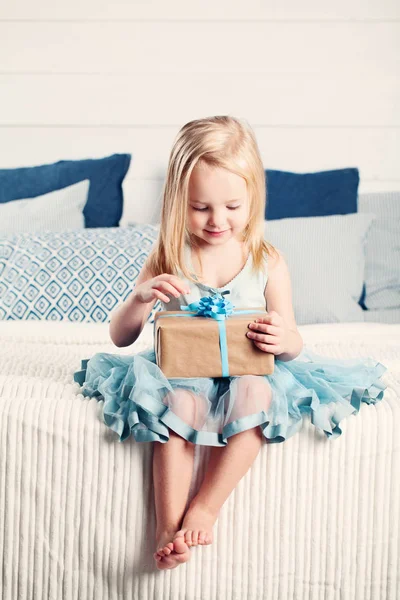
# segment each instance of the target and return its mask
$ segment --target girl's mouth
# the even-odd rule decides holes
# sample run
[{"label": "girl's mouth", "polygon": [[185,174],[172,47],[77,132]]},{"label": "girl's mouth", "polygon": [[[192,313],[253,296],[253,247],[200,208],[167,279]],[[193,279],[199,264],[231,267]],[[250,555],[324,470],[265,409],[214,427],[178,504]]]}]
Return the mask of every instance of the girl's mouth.
[{"label": "girl's mouth", "polygon": [[215,232],[207,230],[205,230],[208,234],[214,237],[217,237],[223,235],[227,230],[226,230]]}]

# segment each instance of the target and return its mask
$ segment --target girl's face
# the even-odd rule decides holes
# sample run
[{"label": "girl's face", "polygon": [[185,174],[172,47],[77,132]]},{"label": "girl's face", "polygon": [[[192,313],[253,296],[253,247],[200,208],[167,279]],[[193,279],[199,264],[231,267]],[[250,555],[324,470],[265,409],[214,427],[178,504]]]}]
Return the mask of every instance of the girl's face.
[{"label": "girl's face", "polygon": [[227,170],[202,164],[200,168],[196,166],[192,173],[189,184],[188,227],[189,231],[203,242],[214,245],[222,245],[232,238],[239,239],[240,235],[248,223],[249,214],[247,188],[245,179]]}]

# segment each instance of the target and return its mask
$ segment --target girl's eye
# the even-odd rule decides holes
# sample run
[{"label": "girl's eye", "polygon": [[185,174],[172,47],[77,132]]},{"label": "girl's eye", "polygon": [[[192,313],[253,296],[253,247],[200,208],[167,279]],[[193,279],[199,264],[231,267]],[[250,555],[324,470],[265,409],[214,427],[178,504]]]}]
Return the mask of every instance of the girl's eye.
[{"label": "girl's eye", "polygon": [[[206,208],[202,208],[192,207],[194,210],[199,211],[203,211],[207,210],[207,206]],[[230,210],[235,210],[239,208],[241,206],[237,206],[233,207],[226,207]]]}]

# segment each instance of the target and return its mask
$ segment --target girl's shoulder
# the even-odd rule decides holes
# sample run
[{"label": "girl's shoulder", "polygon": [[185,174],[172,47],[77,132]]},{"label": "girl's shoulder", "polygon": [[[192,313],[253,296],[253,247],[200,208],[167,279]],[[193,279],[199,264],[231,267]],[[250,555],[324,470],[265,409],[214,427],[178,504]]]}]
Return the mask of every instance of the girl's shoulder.
[{"label": "girl's shoulder", "polygon": [[267,263],[269,271],[275,269],[282,259],[283,255],[281,251],[275,246],[274,245],[273,249],[268,248],[268,251],[265,251],[265,262]]},{"label": "girl's shoulder", "polygon": [[261,252],[257,252],[254,256],[249,255],[249,259],[251,260],[251,270],[263,274],[267,273],[274,270],[280,259],[281,254],[277,247],[265,244],[264,245]]}]

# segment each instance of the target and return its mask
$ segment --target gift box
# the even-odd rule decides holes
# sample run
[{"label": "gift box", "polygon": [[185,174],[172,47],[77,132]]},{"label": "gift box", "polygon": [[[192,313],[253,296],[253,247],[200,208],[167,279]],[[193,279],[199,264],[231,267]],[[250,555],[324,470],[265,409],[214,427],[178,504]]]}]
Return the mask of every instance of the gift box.
[{"label": "gift box", "polygon": [[251,375],[267,375],[273,373],[275,355],[260,350],[246,334],[249,330],[248,324],[256,319],[268,314],[265,308],[236,308],[219,293],[212,296],[203,297],[200,302],[181,307],[181,311],[161,311],[155,314],[154,331],[154,344],[157,364],[167,378],[216,377]]}]

